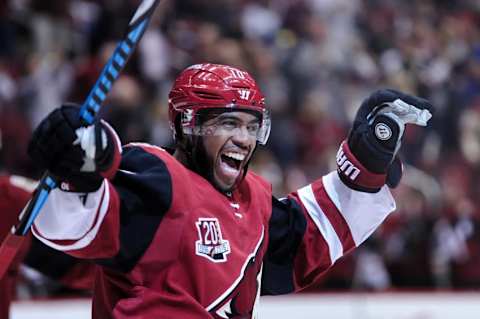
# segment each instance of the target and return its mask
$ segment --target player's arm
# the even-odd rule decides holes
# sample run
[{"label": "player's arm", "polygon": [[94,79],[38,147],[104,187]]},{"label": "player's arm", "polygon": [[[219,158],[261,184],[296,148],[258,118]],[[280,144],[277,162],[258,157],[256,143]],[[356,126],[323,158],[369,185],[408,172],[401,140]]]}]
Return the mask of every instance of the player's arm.
[{"label": "player's arm", "polygon": [[[10,231],[12,227],[19,220],[19,214],[30,198],[31,197],[31,193],[35,188],[37,183],[34,181],[24,177],[15,175],[7,175],[3,176],[0,176],[0,240],[4,239]],[[14,275],[16,272],[16,268],[28,249],[29,243],[29,239],[23,243],[19,253],[18,253],[10,266],[10,271],[6,274]]]},{"label": "player's arm", "polygon": [[330,267],[340,258],[366,240],[395,207],[395,202],[387,186],[394,187],[400,182],[402,165],[396,157],[407,122],[424,126],[430,117],[431,106],[428,101],[391,90],[381,90],[374,93],[363,102],[358,112],[347,140],[343,142],[337,155],[337,170],[279,200],[273,198],[273,206],[269,232],[270,241],[264,265],[262,294],[282,294],[302,289],[315,282],[324,271]]},{"label": "player's arm", "polygon": [[[30,193],[35,186],[33,182],[25,178],[18,176],[0,176],[0,240],[3,240],[10,230],[13,225],[17,222],[19,213],[30,197]],[[29,247],[29,240],[25,240],[15,258],[10,264],[5,276],[0,281],[0,318],[9,318],[10,303],[15,289],[16,279],[18,272],[18,266]]]},{"label": "player's arm", "polygon": [[1,211],[0,220],[0,238],[3,238],[9,232],[11,228],[19,219],[19,214],[28,201],[37,183],[34,181],[24,177],[15,175],[5,175],[0,177],[0,213]]},{"label": "player's arm", "polygon": [[[119,140],[114,130],[103,121],[95,123],[87,128],[81,127],[78,117],[78,108],[73,106],[63,106],[47,116],[35,131],[29,147],[29,154],[41,167],[47,169],[59,180],[60,187],[52,191],[41,213],[36,220],[32,231],[39,240],[51,247],[81,258],[99,259],[103,262],[124,269],[136,260],[153,236],[152,232],[161,216],[150,216],[152,211],[165,211],[162,203],[168,203],[169,175],[162,160],[138,147],[128,147],[121,153]],[[152,226],[146,228],[145,237],[128,235],[146,224]],[[143,237],[141,241],[126,241],[122,239]],[[165,202],[158,194],[165,194]]]}]

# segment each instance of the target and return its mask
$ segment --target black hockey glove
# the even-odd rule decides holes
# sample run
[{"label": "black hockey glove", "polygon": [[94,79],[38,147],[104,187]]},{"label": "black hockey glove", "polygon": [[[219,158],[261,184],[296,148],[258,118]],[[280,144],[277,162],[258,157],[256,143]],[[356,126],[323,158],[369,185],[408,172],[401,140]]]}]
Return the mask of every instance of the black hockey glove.
[{"label": "black hockey glove", "polygon": [[425,126],[432,115],[433,107],[427,100],[390,89],[376,91],[363,101],[356,115],[353,125],[346,142],[343,142],[337,155],[337,164],[339,176],[346,185],[354,189],[367,192],[377,192],[385,184],[393,188],[399,184],[402,174],[402,164],[397,155],[405,128],[408,123]]},{"label": "black hockey glove", "polygon": [[79,106],[71,104],[67,104],[51,112],[39,125],[34,131],[28,147],[28,153],[38,166],[47,170],[58,179],[62,190],[77,192],[92,192],[99,188],[104,178],[113,178],[119,166],[121,149],[119,139],[116,133],[105,121],[98,121],[91,125],[86,127],[82,125],[79,115]]}]

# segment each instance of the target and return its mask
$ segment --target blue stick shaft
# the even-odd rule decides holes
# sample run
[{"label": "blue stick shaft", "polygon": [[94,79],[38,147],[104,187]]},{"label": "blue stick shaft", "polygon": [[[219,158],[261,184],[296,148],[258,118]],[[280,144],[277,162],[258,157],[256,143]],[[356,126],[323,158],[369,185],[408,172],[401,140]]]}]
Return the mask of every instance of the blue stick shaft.
[{"label": "blue stick shaft", "polygon": [[[85,125],[89,125],[93,124],[101,107],[113,85],[128,61],[145,31],[153,13],[160,0],[143,0],[129,23],[128,28],[123,40],[118,43],[111,58],[108,60],[95,84],[88,95],[80,110],[79,116]],[[21,236],[25,236],[44,205],[51,191],[58,186],[56,180],[46,172],[43,176],[32,198],[27,206],[22,213],[20,221],[15,228],[14,233]]]}]

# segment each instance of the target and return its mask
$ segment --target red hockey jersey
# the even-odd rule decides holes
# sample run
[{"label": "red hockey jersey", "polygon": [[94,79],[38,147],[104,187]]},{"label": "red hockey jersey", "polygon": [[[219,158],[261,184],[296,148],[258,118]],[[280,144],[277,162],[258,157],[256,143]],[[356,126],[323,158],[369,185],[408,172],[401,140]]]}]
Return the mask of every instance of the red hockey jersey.
[{"label": "red hockey jersey", "polygon": [[93,310],[93,318],[255,318],[260,294],[281,294],[297,291],[311,284],[340,257],[365,240],[396,206],[387,187],[374,194],[354,191],[345,186],[334,172],[280,200],[273,197],[270,185],[260,177],[250,172],[232,194],[224,194],[218,191],[204,178],[189,170],[163,149],[145,144],[132,144],[124,148],[120,169],[113,181],[105,181],[99,190],[88,195],[63,192],[58,189],[53,191],[33,228],[34,234],[47,245],[78,257],[94,259],[101,266],[97,274]]},{"label": "red hockey jersey", "polygon": [[[0,177],[0,243],[8,233],[13,225],[17,224],[19,215],[21,211],[26,204],[35,185],[29,180],[22,177],[5,175]],[[0,318],[8,318],[10,304],[15,287],[18,269],[18,265],[28,249],[29,243],[27,239],[9,269],[4,278],[0,280]]]}]

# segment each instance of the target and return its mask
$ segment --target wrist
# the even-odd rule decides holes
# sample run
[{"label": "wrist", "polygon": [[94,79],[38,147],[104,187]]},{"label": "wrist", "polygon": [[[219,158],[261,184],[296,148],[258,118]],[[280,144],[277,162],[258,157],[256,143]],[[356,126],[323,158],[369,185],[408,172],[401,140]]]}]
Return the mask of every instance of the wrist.
[{"label": "wrist", "polygon": [[341,180],[349,187],[353,189],[365,192],[377,192],[386,182],[386,173],[374,173],[367,169],[356,157],[351,151],[346,141],[343,141],[336,156],[337,166],[337,171]]}]

